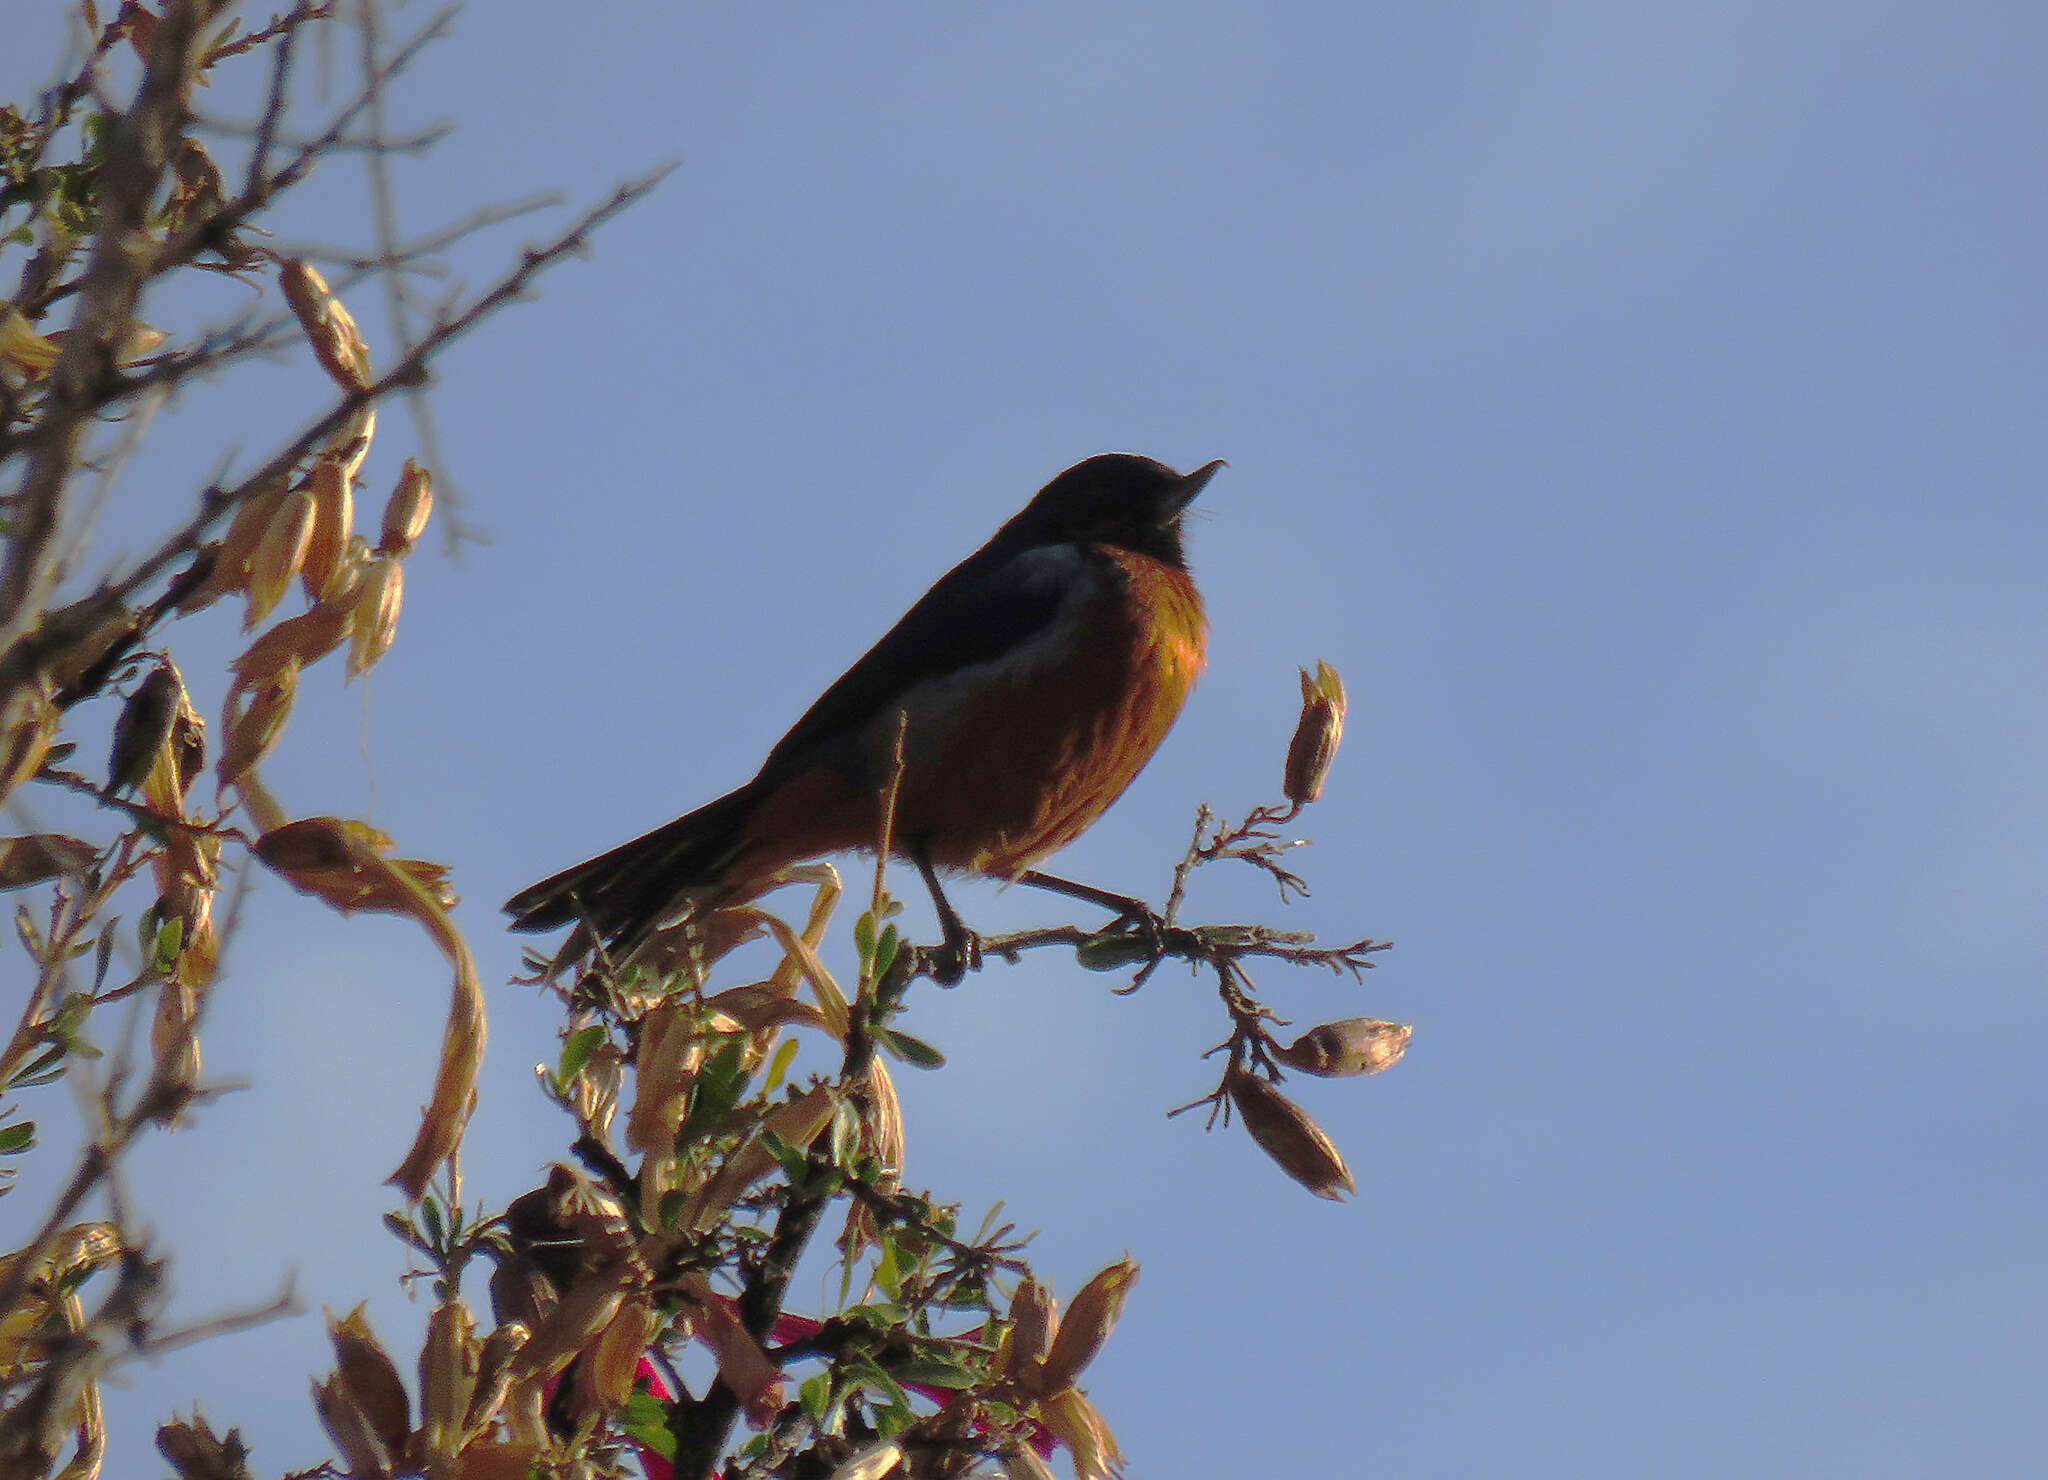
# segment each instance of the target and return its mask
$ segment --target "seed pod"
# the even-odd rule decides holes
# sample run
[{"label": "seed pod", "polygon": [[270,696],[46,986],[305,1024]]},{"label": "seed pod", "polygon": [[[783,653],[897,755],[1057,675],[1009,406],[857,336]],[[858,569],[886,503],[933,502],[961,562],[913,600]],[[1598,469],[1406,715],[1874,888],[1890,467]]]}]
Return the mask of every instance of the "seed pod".
[{"label": "seed pod", "polygon": [[389,555],[409,554],[428,522],[434,502],[430,474],[412,458],[408,458],[384,511],[377,553]]},{"label": "seed pod", "polygon": [[338,1321],[330,1311],[327,1315],[328,1333],[337,1355],[337,1375],[360,1412],[373,1429],[389,1455],[403,1456],[410,1433],[410,1408],[406,1391],[395,1365],[370,1328],[365,1306],[359,1305]]},{"label": "seed pod", "polygon": [[61,716],[54,704],[51,683],[45,675],[38,674],[14,683],[0,699],[0,802],[22,782],[35,774],[41,767],[58,732]]},{"label": "seed pod", "polygon": [[1326,776],[1341,741],[1347,704],[1341,677],[1330,664],[1319,660],[1313,678],[1306,669],[1299,671],[1304,704],[1287,756],[1283,781],[1283,796],[1298,805],[1318,800]]},{"label": "seed pod", "polygon": [[161,1424],[156,1433],[156,1445],[159,1452],[176,1472],[180,1480],[250,1480],[247,1448],[237,1429],[230,1429],[224,1437],[215,1435],[206,1419],[196,1411],[190,1420],[180,1419]]},{"label": "seed pod", "polygon": [[316,462],[304,485],[313,498],[315,513],[313,528],[300,570],[301,583],[308,599],[314,603],[334,593],[344,573],[353,525],[352,487],[337,463],[324,459]]},{"label": "seed pod", "polygon": [[1046,1356],[1040,1378],[1045,1391],[1056,1392],[1071,1386],[1109,1337],[1138,1274],[1139,1266],[1127,1256],[1096,1275],[1072,1298]]},{"label": "seed pod", "polygon": [[1353,1018],[1320,1025],[1302,1034],[1293,1044],[1272,1050],[1273,1057],[1292,1068],[1323,1077],[1355,1076],[1381,1072],[1401,1060],[1412,1036],[1412,1026],[1367,1018]]},{"label": "seed pod", "polygon": [[392,1458],[375,1427],[356,1404],[341,1376],[337,1373],[324,1381],[313,1380],[312,1393],[317,1415],[342,1458],[352,1480],[392,1480]]},{"label": "seed pod", "polygon": [[303,488],[286,492],[248,559],[247,607],[243,624],[244,631],[252,629],[272,611],[289,587],[305,559],[313,537],[317,509],[313,494]]},{"label": "seed pod", "polygon": [[183,688],[174,669],[161,662],[151,670],[125,704],[114,725],[108,765],[108,790],[117,794],[141,783],[163,751],[177,720]]},{"label": "seed pod", "polygon": [[1252,1138],[1289,1176],[1320,1197],[1336,1200],[1358,1188],[1337,1147],[1317,1123],[1259,1074],[1233,1071],[1227,1078],[1227,1089]]},{"label": "seed pod", "polygon": [[1059,1321],[1058,1306],[1051,1293],[1033,1277],[1027,1276],[1020,1285],[1010,1304],[1011,1325],[1004,1375],[1034,1391],[1038,1390],[1037,1378],[1044,1359],[1051,1346],[1052,1333]]},{"label": "seed pod", "polygon": [[478,1356],[476,1381],[464,1422],[465,1431],[473,1435],[494,1418],[510,1386],[514,1360],[529,1338],[530,1330],[526,1324],[516,1320],[501,1323],[484,1342]]},{"label": "seed pod", "polygon": [[256,688],[245,707],[237,715],[234,706],[239,690],[230,690],[228,715],[224,717],[225,747],[219,765],[219,781],[222,788],[232,784],[270,752],[280,737],[293,705],[300,664],[296,657],[286,658],[269,681]]},{"label": "seed pod", "polygon": [[371,382],[369,358],[366,344],[346,307],[333,295],[322,274],[301,259],[287,259],[280,268],[279,281],[283,294],[323,368],[346,389],[365,389]]},{"label": "seed pod", "polygon": [[466,1436],[466,1417],[476,1387],[480,1347],[469,1308],[457,1297],[439,1303],[429,1316],[419,1358],[419,1376],[421,1399],[421,1441],[430,1462],[450,1463],[459,1452]]},{"label": "seed pod", "polygon": [[401,562],[388,557],[372,560],[366,568],[352,604],[350,618],[351,643],[346,673],[351,679],[365,672],[388,652],[394,640],[403,600],[404,571]]}]

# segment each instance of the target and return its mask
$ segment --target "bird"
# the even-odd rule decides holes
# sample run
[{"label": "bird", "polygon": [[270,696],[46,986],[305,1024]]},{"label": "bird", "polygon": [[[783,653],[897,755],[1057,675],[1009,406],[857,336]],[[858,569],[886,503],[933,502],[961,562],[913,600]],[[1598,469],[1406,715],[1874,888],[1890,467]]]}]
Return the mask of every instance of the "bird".
[{"label": "bird", "polygon": [[832,854],[879,847],[883,801],[902,749],[902,772],[890,831],[891,851],[914,863],[930,891],[955,965],[940,977],[957,981],[978,947],[941,890],[939,873],[978,875],[1054,889],[1128,913],[1135,901],[1037,872],[1032,865],[1078,838],[1122,795],[1167,737],[1206,661],[1207,617],[1184,552],[1183,516],[1224,462],[1218,459],[1185,474],[1147,456],[1106,452],[1058,473],[981,547],[943,576],[796,721],[745,785],[645,834],[519,891],[504,906],[516,931],[546,931],[575,924],[569,956],[600,943],[614,965],[628,965],[663,928],[757,893],[784,867]]}]

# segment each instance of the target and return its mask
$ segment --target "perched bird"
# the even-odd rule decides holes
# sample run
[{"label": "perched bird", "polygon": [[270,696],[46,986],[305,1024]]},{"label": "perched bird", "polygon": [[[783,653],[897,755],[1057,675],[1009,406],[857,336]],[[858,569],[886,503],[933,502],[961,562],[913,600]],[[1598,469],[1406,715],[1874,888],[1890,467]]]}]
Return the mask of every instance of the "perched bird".
[{"label": "perched bird", "polygon": [[892,833],[893,851],[915,862],[932,892],[949,945],[972,944],[938,887],[937,871],[959,871],[1042,885],[1114,906],[1127,900],[1035,873],[1030,866],[1081,835],[1128,787],[1167,735],[1204,663],[1207,623],[1183,553],[1182,516],[1223,462],[1183,474],[1144,456],[1106,453],[1061,472],[978,551],[947,573],[795,723],[748,784],[652,832],[522,890],[505,905],[515,929],[541,931],[576,923],[623,964],[662,926],[748,894],[782,867],[831,853],[876,846],[900,726],[905,760]]}]

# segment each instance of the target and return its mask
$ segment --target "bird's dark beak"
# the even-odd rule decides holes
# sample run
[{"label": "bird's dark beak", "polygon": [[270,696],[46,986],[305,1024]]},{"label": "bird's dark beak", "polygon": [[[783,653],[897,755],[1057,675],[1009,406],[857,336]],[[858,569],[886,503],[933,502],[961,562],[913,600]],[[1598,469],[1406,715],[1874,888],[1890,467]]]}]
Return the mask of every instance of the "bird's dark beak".
[{"label": "bird's dark beak", "polygon": [[1227,466],[1226,461],[1218,459],[1211,462],[1183,476],[1167,500],[1166,514],[1169,520],[1178,518],[1202,491],[1217,471]]}]

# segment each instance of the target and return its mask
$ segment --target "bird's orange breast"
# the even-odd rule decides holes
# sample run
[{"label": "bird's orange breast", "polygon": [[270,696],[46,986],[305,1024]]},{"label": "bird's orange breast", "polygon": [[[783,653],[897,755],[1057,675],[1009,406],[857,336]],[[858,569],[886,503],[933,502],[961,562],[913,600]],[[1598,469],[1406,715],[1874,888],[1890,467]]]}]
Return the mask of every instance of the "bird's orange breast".
[{"label": "bird's orange breast", "polygon": [[1123,793],[1167,736],[1204,664],[1207,628],[1198,592],[1184,571],[1130,551],[1097,546],[1087,552],[1099,584],[1061,636],[1065,649],[993,680],[965,700],[905,779],[896,822],[898,837],[923,839],[936,866],[1011,877],[1078,837]]}]

